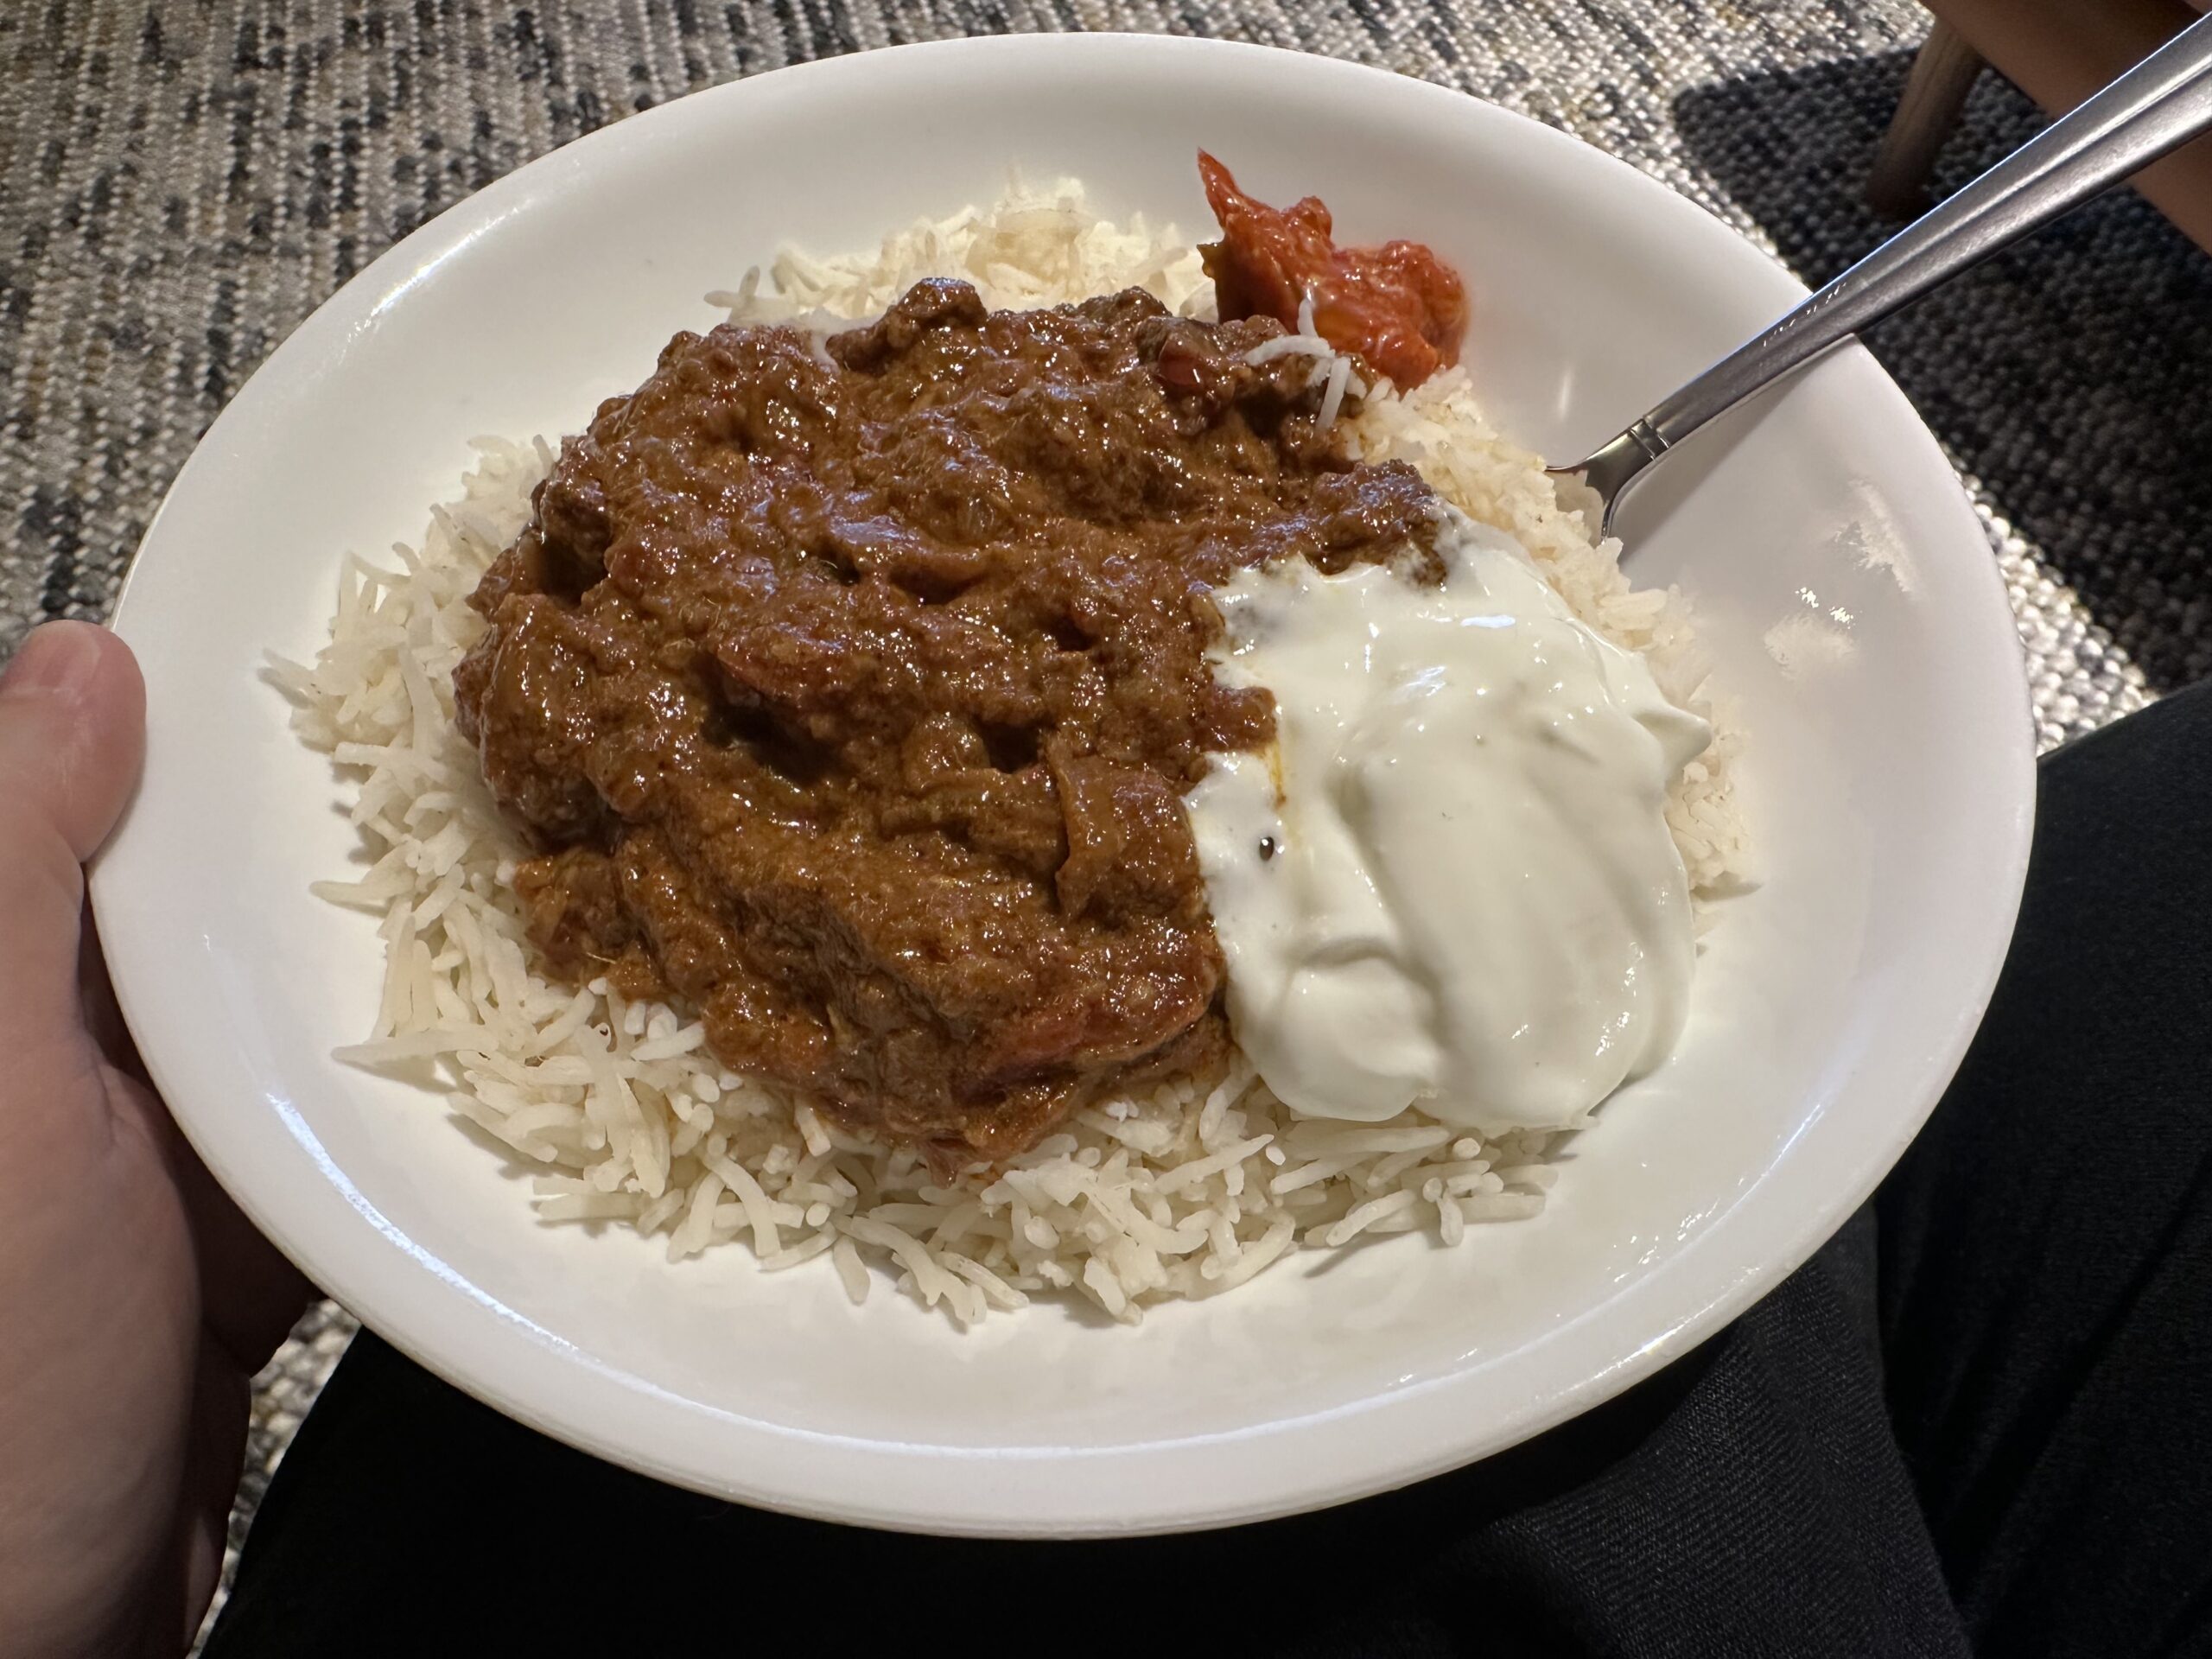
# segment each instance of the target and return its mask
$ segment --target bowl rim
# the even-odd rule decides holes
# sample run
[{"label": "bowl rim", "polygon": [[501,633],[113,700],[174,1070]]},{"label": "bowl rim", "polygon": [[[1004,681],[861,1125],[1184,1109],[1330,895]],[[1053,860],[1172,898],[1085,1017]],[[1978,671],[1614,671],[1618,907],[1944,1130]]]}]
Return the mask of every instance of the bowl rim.
[{"label": "bowl rim", "polygon": [[[1916,1062],[1926,1103],[1842,1179],[1833,1171],[1804,1201],[1785,1248],[1704,1278],[1695,1296],[1678,1297],[1663,1328],[1632,1354],[1471,1427],[1453,1414],[1454,1376],[1249,1429],[1103,1446],[1056,1445],[989,1450],[898,1446],[738,1416],[667,1394],[538,1327],[437,1263],[424,1261],[327,1158],[322,1171],[364,1224],[333,1228],[328,1196],[275,1192],[243,1176],[241,1157],[262,1128],[241,1132],[212,1109],[219,1080],[162,1005],[161,965],[132,947],[130,890],[155,879],[144,836],[112,840],[92,868],[92,901],[110,950],[118,1000],[152,1077],[198,1154],[257,1228],[368,1326],[431,1371],[537,1430],[670,1483],[789,1513],[896,1529],[991,1536],[1092,1536],[1186,1530],[1306,1510],[1401,1486],[1489,1455],[1601,1402],[1701,1342],[1800,1266],[1865,1199],[1918,1128],[1965,1053],[2002,966],[2026,870],[2034,775],[2024,666],[2015,658],[2022,734],[2009,798],[1996,814],[1979,949],[1960,970],[1973,989]],[[200,439],[149,523],[115,604],[114,625],[127,639],[154,624],[140,612],[174,503],[227,452],[259,397],[391,302],[416,276],[524,204],[534,187],[657,141],[658,136],[771,81],[787,93],[809,82],[860,96],[871,79],[995,60],[998,67],[1168,54],[1302,74],[1357,96],[1427,101],[1443,120],[1507,123],[1521,143],[1580,151],[1580,164],[1616,170],[1764,264],[1783,305],[1806,291],[1769,253],[1659,180],[1564,132],[1457,90],[1364,65],[1246,42],[1135,34],[1001,35],[922,42],[810,61],[708,87],[605,126],[512,170],[415,229],[326,299],[257,369]],[[699,1413],[715,1416],[745,1451],[709,1468],[685,1456],[678,1427]],[[958,1514],[918,1497],[954,1459],[969,1463],[972,1485]],[[1302,1458],[1350,1419],[1363,1419],[1357,1459]],[[1904,421],[1925,432],[1903,393],[1853,344]],[[2010,625],[2010,607],[1993,564],[1982,589]],[[918,1478],[882,1479],[893,1455],[913,1459]],[[1126,1495],[1140,1484],[1152,1494],[1150,1513],[1131,1517]],[[1971,507],[1954,475],[1956,516],[1979,540]]]}]

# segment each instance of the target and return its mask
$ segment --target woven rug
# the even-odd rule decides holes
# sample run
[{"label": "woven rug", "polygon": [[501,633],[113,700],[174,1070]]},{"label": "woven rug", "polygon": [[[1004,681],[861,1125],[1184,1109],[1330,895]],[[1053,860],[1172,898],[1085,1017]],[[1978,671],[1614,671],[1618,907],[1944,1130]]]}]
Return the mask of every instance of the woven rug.
[{"label": "woven rug", "polygon": [[[41,616],[101,616],[161,493],[198,436],[263,357],[314,307],[401,234],[526,160],[592,129],[690,90],[816,56],[941,36],[1025,30],[1135,29],[1238,37],[1354,59],[1465,89],[1566,130],[1630,162],[1714,211],[1817,283],[1867,251],[1886,232],[1857,194],[1927,17],[1903,0],[555,0],[526,8],[474,0],[61,0],[0,10],[0,656]],[[2212,576],[2190,499],[2212,452],[2212,264],[2133,196],[2112,197],[1891,322],[1872,341],[1968,478],[2018,613],[2044,743],[2053,744],[2212,671]],[[239,1524],[351,1326],[330,1307],[314,1313],[264,1380]],[[1992,76],[1978,87],[1936,182],[1952,188],[2036,130],[2033,109]]]}]

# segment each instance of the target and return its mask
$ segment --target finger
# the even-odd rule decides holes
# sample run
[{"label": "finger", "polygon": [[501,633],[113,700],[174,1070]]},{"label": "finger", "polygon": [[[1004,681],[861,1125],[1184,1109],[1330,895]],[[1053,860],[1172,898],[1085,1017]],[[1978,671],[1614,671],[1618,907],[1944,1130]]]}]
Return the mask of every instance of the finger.
[{"label": "finger", "polygon": [[102,1055],[124,1076],[150,1089],[151,1081],[133,1037],[124,1020],[108,975],[102,945],[87,905],[80,914],[80,941],[78,976],[81,1015],[86,1030]]},{"label": "finger", "polygon": [[241,1375],[250,1377],[268,1362],[317,1293],[303,1274],[261,1235],[203,1165],[149,1085],[123,1075],[111,1080],[110,1093],[115,1110],[136,1120],[149,1143],[159,1148],[191,1227],[201,1291],[203,1330],[228,1355]]},{"label": "finger", "polygon": [[204,1330],[229,1354],[243,1376],[250,1376],[266,1364],[304,1312],[315,1292],[307,1279],[255,1229],[178,1135],[173,1142],[172,1176],[187,1205],[200,1267]]},{"label": "finger", "polygon": [[82,865],[112,829],[136,784],[143,754],[144,685],[127,646],[108,632],[87,624],[62,621],[33,631],[0,677],[0,937],[8,942],[0,961],[0,1053],[17,1054],[44,1048],[76,1027]]},{"label": "finger", "polygon": [[178,1642],[172,1653],[188,1649],[219,1580],[230,1515],[250,1437],[251,1382],[221,1351],[203,1343],[196,1367],[175,1546],[177,1564],[174,1590],[179,1602],[177,1624],[162,1632]]},{"label": "finger", "polygon": [[40,627],[28,636],[0,678],[0,779],[20,804],[39,810],[80,863],[90,857],[113,826],[135,785],[143,753],[144,686],[133,656],[118,637],[92,624],[63,620]]}]

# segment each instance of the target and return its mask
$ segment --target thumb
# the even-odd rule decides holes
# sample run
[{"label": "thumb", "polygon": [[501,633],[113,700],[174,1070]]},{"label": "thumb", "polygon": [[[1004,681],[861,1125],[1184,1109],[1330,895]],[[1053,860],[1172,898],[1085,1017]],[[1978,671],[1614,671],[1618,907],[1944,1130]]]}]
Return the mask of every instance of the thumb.
[{"label": "thumb", "polygon": [[77,974],[83,888],[81,865],[108,836],[136,785],[143,755],[144,687],[130,649],[106,630],[79,622],[55,622],[33,631],[0,677],[0,1053],[21,1054],[48,1045],[78,1020]]}]

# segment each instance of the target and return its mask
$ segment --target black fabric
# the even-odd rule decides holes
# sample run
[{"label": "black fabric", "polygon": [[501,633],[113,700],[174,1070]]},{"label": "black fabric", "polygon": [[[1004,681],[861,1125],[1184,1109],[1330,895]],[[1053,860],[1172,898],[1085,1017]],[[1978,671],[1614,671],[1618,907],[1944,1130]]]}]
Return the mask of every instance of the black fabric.
[{"label": "black fabric", "polygon": [[2018,934],[1991,1012],[1945,1103],[1878,1194],[1882,1333],[1896,1428],[1967,1623],[1989,1653],[2212,1651],[2212,685],[2206,685],[2076,741],[2044,761],[2035,845]]},{"label": "black fabric", "polygon": [[2044,762],[2036,849],[2020,931],[1990,1014],[1955,1085],[1874,1203],[1783,1286],[1705,1347],[1611,1403],[1503,1456],[1418,1487],[1315,1516],[1198,1536],[1074,1545],[930,1541],[790,1521],[661,1487],[545,1440],[440,1383],[364,1333],[276,1475],[207,1655],[658,1652],[793,1644],[809,1652],[874,1651],[931,1639],[1085,1653],[1199,1645],[1282,1656],[2098,1656],[2212,1652],[2212,690],[2200,688],[2059,752]]}]

